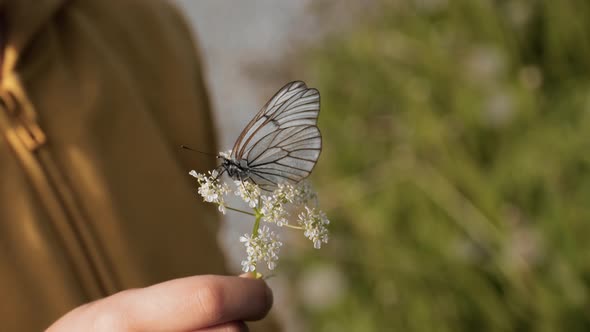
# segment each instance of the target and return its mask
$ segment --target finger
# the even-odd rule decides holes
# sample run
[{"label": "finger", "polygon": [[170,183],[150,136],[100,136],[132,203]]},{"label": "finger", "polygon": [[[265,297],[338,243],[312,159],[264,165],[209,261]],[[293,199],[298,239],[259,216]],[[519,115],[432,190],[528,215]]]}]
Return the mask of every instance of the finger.
[{"label": "finger", "polygon": [[272,292],[263,280],[225,276],[195,276],[170,281],[145,288],[121,293],[118,300],[118,305],[123,311],[120,316],[126,319],[126,326],[133,330],[165,331],[174,330],[196,330],[229,322],[244,320],[258,320],[266,316],[272,305]]},{"label": "finger", "polygon": [[246,324],[242,321],[237,321],[235,322],[231,322],[222,324],[215,326],[202,329],[200,329],[194,332],[248,332],[249,330]]}]

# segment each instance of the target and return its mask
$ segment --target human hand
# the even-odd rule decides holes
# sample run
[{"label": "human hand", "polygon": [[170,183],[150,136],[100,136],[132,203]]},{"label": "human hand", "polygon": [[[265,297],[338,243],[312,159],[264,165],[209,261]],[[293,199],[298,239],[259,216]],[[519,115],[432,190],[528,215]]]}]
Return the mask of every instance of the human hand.
[{"label": "human hand", "polygon": [[83,305],[72,310],[49,327],[47,332],[75,331],[97,332],[102,331],[171,331],[248,331],[244,321],[259,320],[266,316],[273,303],[272,292],[263,280],[241,277],[206,275],[189,277],[168,281],[145,288],[126,290],[105,298]]}]

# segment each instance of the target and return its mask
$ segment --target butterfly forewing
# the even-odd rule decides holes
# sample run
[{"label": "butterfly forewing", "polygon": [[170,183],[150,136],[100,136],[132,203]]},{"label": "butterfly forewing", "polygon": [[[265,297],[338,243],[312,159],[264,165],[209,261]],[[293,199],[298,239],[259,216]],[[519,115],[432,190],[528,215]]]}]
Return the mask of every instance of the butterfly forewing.
[{"label": "butterfly forewing", "polygon": [[317,89],[308,89],[304,82],[296,81],[288,84],[278,91],[250,122],[243,131],[236,142],[232,151],[232,157],[238,161],[245,160],[250,172],[250,179],[264,188],[272,187],[284,181],[296,183],[309,175],[315,165],[321,151],[321,135],[317,126],[320,104],[320,97]]}]

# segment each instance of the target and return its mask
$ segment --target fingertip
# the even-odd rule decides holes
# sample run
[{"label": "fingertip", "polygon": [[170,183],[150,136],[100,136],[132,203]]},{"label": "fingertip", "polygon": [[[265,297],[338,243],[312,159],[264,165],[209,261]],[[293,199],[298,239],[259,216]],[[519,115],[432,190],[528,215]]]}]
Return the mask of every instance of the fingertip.
[{"label": "fingertip", "polygon": [[266,301],[268,304],[268,309],[270,312],[270,310],[273,305],[274,301],[274,297],[272,289],[265,283],[266,287],[265,293]]},{"label": "fingertip", "polygon": [[250,272],[244,273],[238,276],[241,278],[256,280],[261,280],[264,285],[264,292],[262,302],[263,300],[262,308],[265,308],[262,312],[262,316],[253,317],[249,320],[257,320],[263,318],[271,309],[274,302],[274,296],[272,290],[263,278],[261,278],[261,274],[257,273]]}]

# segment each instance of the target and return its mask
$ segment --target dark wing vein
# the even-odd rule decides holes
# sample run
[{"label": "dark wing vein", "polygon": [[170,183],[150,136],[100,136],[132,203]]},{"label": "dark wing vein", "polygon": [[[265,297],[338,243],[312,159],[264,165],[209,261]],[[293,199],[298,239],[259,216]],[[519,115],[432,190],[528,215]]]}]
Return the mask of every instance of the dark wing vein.
[{"label": "dark wing vein", "polygon": [[320,154],[322,145],[321,134],[317,126],[317,119],[320,108],[320,97],[317,89],[308,89],[303,82],[296,81],[286,85],[276,93],[248,124],[237,140],[232,151],[232,156],[235,160],[246,161],[251,175],[250,179],[260,185],[276,185],[284,180],[296,183],[310,174],[314,167]]},{"label": "dark wing vein", "polygon": [[[239,150],[246,145],[244,141],[245,137],[247,139],[248,134],[257,129],[253,126],[266,115],[271,114],[283,103],[300,91],[306,90],[307,88],[304,82],[299,81],[295,81],[287,84],[282,88],[268,101],[248,124],[241,133],[236,141],[232,150],[233,156],[237,159],[241,159],[238,153]],[[260,127],[259,123],[258,127]]]}]

